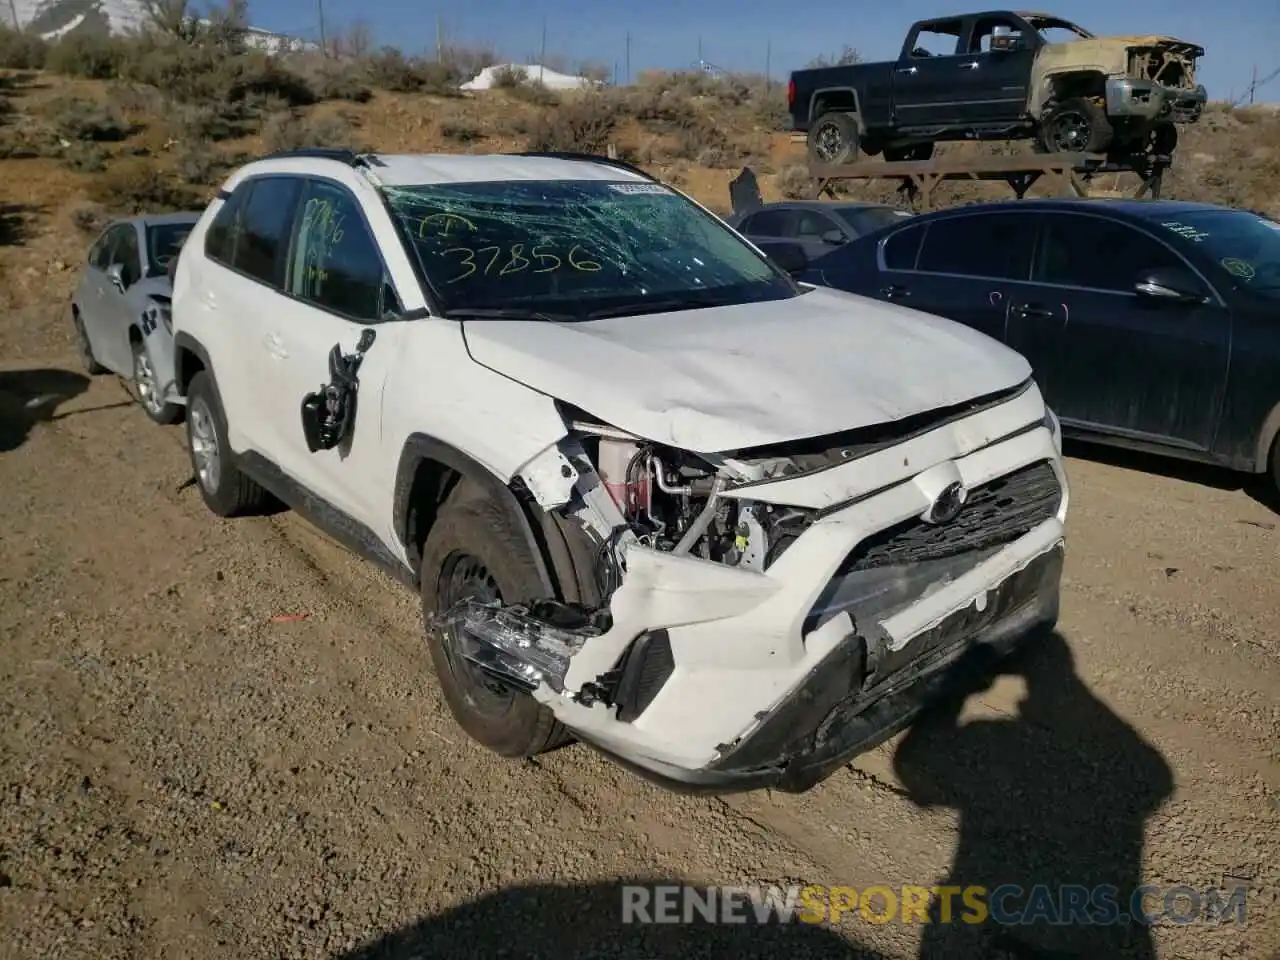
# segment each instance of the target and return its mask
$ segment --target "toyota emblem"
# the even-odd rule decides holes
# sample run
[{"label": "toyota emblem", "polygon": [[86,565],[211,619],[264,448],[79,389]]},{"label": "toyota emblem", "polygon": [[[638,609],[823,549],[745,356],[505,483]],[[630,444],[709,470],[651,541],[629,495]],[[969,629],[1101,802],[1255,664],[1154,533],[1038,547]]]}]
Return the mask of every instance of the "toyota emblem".
[{"label": "toyota emblem", "polygon": [[953,482],[943,489],[933,503],[925,519],[931,524],[940,525],[950,523],[959,515],[967,499],[968,492],[960,482]]}]

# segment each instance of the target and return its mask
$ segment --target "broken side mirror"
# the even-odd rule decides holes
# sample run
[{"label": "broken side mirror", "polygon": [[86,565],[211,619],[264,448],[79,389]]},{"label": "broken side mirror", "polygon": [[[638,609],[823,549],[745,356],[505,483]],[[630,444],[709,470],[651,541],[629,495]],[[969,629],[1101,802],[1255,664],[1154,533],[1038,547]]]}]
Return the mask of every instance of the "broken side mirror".
[{"label": "broken side mirror", "polygon": [[349,355],[343,354],[340,344],[335,344],[329,353],[328,364],[330,380],[317,391],[304,396],[301,406],[301,417],[304,436],[310,452],[333,449],[349,439],[354,425],[358,385],[358,371],[364,356],[376,339],[376,331],[366,327],[362,332],[354,353]]},{"label": "broken side mirror", "polygon": [[764,252],[774,264],[791,276],[795,277],[804,272],[808,265],[808,258],[803,248],[799,244],[791,243],[770,244],[764,248]]},{"label": "broken side mirror", "polygon": [[124,265],[119,263],[112,263],[107,269],[107,276],[110,281],[121,293],[125,292],[126,287],[124,275]]},{"label": "broken side mirror", "polygon": [[1194,277],[1185,271],[1173,268],[1154,268],[1139,272],[1134,285],[1134,292],[1145,298],[1183,304],[1197,304],[1205,302],[1206,298],[1200,285]]}]

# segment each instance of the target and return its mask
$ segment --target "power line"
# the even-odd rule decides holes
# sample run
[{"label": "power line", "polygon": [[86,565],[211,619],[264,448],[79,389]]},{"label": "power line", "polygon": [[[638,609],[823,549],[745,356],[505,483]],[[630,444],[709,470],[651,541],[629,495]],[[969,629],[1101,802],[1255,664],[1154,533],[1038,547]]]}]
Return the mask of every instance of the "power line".
[{"label": "power line", "polygon": [[1278,67],[1260,80],[1255,80],[1249,87],[1246,93],[1232,102],[1232,106],[1239,106],[1246,100],[1252,101],[1253,96],[1257,89],[1265,85],[1280,76],[1280,67]]}]

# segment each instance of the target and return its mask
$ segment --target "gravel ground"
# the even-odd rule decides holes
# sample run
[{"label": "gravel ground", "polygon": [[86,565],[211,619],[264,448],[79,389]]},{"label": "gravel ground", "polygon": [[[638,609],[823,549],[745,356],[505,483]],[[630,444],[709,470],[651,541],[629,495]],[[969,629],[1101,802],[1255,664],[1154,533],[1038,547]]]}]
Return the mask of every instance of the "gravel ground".
[{"label": "gravel ground", "polygon": [[[1009,663],[1007,672],[800,797],[763,792],[723,799],[681,797],[658,790],[576,745],[527,763],[500,760],[468,742],[453,725],[430,672],[415,599],[289,515],[224,522],[207,513],[191,485],[181,429],[151,426],[113,378],[67,378],[75,360],[62,352],[42,364],[28,357],[0,372],[0,949],[0,958],[287,958],[792,956],[983,956],[966,929],[855,920],[827,927],[621,926],[619,886],[631,882],[901,884],[1029,882],[1045,878],[1248,887],[1248,924],[1163,925],[1131,942],[1098,927],[1023,935],[1033,946],[1087,957],[1266,958],[1280,957],[1280,604],[1280,517],[1223,475],[1093,452],[1070,459],[1073,499],[1060,635]],[[51,390],[68,396],[33,423],[28,399]],[[1003,946],[988,955],[1064,956]]]}]

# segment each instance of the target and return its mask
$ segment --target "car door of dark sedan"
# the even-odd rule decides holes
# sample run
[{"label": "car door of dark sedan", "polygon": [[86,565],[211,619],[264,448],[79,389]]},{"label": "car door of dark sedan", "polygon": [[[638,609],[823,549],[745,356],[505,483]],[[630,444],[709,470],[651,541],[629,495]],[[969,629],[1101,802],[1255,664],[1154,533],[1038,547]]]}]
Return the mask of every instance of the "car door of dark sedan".
[{"label": "car door of dark sedan", "polygon": [[[1226,388],[1231,340],[1231,315],[1204,280],[1175,250],[1129,223],[1085,212],[1047,211],[1041,215],[1031,279],[1010,306],[1007,342],[1030,359],[1050,403],[1066,426],[1119,439],[1166,443],[1206,452],[1213,446]],[[1159,268],[1179,271],[1203,284],[1205,303],[1188,303],[1142,295],[1135,288],[1140,273]]]}]

